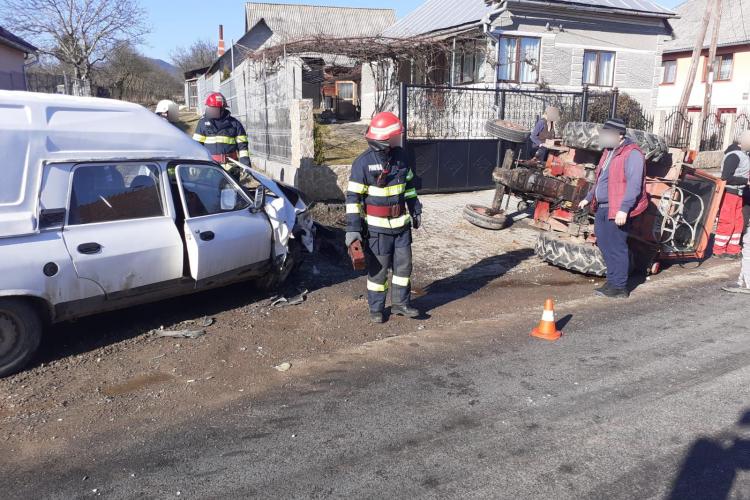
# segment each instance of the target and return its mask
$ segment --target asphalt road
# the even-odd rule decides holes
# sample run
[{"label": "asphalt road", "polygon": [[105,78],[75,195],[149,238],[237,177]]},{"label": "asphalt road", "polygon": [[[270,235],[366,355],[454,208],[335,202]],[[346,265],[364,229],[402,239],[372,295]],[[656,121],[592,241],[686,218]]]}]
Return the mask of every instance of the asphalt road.
[{"label": "asphalt road", "polygon": [[96,495],[113,498],[365,498],[750,498],[750,388],[750,343],[746,319],[750,297],[722,294],[713,283],[662,294],[642,294],[625,302],[590,301],[558,311],[566,335],[554,344],[527,337],[536,319],[509,316],[465,326],[465,330],[384,341],[363,351],[329,358],[326,369],[317,368],[291,375],[286,386],[260,400],[247,400],[145,440],[132,437],[149,429],[123,430],[117,450],[44,464],[33,470],[5,470],[0,478],[3,498],[72,498]]}]

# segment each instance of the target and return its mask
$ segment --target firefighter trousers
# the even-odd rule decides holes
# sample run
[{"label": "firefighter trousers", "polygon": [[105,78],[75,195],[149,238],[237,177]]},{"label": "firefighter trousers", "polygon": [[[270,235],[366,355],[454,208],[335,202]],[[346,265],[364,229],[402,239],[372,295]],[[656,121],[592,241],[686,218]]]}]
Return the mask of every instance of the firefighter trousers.
[{"label": "firefighter trousers", "polygon": [[368,238],[366,249],[368,264],[368,278],[367,283],[369,308],[371,312],[383,312],[385,308],[386,297],[388,288],[388,278],[389,270],[393,269],[392,284],[392,304],[410,306],[410,278],[412,270],[412,253],[411,246],[412,240],[411,229],[407,229],[403,232],[396,235],[377,233],[371,233]]},{"label": "firefighter trousers", "polygon": [[713,254],[715,255],[730,254],[735,255],[740,254],[742,234],[744,230],[743,201],[743,197],[733,193],[725,192],[722,200],[717,227],[714,239]]}]

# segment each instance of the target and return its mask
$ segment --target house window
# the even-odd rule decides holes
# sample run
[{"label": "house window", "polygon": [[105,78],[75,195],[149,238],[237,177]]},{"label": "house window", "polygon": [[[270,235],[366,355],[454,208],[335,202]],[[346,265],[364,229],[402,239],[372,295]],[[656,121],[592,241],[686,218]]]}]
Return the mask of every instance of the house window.
[{"label": "house window", "polygon": [[663,66],[663,73],[662,84],[674,84],[676,80],[677,64],[677,60],[672,60],[668,61],[663,61],[662,68]]},{"label": "house window", "polygon": [[[733,54],[727,54],[717,55],[715,61],[713,71],[714,69],[714,81],[727,81],[731,80],[733,69]],[[704,60],[704,68],[703,81],[706,81],[708,74],[708,69],[707,60],[707,56]]]},{"label": "house window", "polygon": [[478,82],[480,70],[485,60],[484,44],[475,40],[457,42],[454,57],[453,67],[454,75],[454,84],[466,84]]},{"label": "house window", "polygon": [[584,51],[583,72],[582,84],[587,85],[591,85],[607,87],[613,87],[613,82],[615,59],[615,53],[607,51],[588,51]]},{"label": "house window", "polygon": [[499,57],[498,80],[506,82],[525,83],[536,83],[538,79],[540,44],[540,38],[522,37],[508,37],[504,36],[500,38],[499,47]]}]

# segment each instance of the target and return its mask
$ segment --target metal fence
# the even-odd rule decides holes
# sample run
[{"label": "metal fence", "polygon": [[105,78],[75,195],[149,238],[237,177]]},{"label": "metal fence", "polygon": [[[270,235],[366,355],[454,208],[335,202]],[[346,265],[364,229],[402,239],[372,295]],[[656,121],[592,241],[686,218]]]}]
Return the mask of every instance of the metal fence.
[{"label": "metal fence", "polygon": [[[602,122],[616,113],[618,94],[616,90],[609,92],[591,92],[585,88],[580,92],[569,92],[545,90],[489,89],[469,87],[452,87],[403,84],[401,88],[401,113],[406,119],[407,136],[412,139],[474,139],[493,138],[484,128],[488,120],[508,120],[530,130],[548,106],[554,106],[561,110],[561,119],[558,123],[560,131],[568,121],[591,121]],[[632,128],[652,128],[654,119],[638,111],[625,119],[636,123],[628,124]]]},{"label": "metal fence", "polygon": [[744,110],[738,112],[735,117],[733,130],[732,131],[732,140],[736,142],[743,131],[750,130],[750,110]]},{"label": "metal fence", "polygon": [[247,85],[243,92],[238,93],[237,101],[245,99],[244,123],[248,131],[249,147],[252,155],[289,164],[291,160],[291,127],[290,106],[293,98],[288,84],[286,72],[283,68],[272,73],[262,69],[258,75],[251,75],[245,80]]},{"label": "metal fence", "polygon": [[687,112],[683,112],[677,109],[674,109],[665,113],[666,118],[661,133],[664,137],[668,146],[676,148],[685,148],[689,147],[692,135],[693,121],[692,117]]},{"label": "metal fence", "polygon": [[725,137],[728,115],[717,112],[711,112],[705,116],[704,120],[699,148],[700,151],[714,151],[722,149]]}]

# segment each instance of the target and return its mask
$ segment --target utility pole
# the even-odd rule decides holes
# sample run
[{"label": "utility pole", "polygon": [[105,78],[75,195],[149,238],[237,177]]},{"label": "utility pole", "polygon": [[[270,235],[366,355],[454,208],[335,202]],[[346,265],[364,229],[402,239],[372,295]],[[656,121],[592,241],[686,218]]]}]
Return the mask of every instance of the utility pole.
[{"label": "utility pole", "polygon": [[722,0],[715,0],[715,8],[713,12],[713,27],[707,64],[707,72],[705,84],[704,102],[701,110],[700,125],[700,133],[699,137],[702,138],[704,130],[706,118],[710,109],[712,94],[712,87],[715,76],[715,65],[717,46],[720,29],[722,12]]},{"label": "utility pole", "polygon": [[697,36],[692,54],[691,62],[686,82],[679,102],[678,109],[683,115],[686,111],[697,72],[698,66],[704,43],[708,27],[711,17],[713,2],[712,0],[706,0],[706,7],[701,27]]}]

